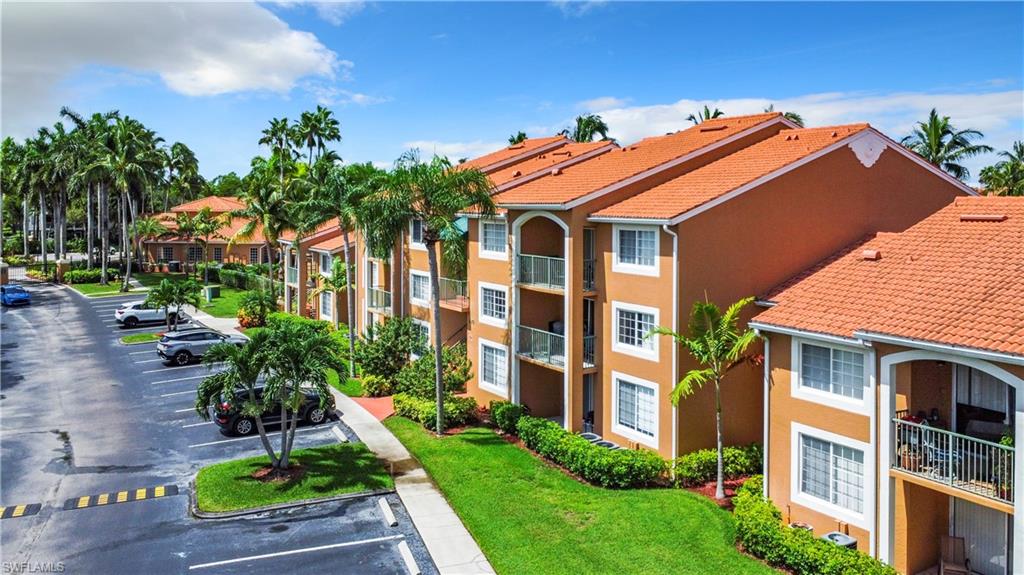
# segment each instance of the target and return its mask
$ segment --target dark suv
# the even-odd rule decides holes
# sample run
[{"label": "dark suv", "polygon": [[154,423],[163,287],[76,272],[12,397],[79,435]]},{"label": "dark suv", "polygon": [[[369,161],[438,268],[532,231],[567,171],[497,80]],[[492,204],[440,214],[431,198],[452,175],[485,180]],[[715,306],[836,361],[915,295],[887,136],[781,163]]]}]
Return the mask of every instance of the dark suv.
[{"label": "dark suv", "polygon": [[[247,435],[253,433],[256,429],[255,420],[251,417],[241,413],[242,407],[248,399],[248,392],[244,390],[238,390],[233,398],[221,402],[214,410],[214,420],[223,432],[236,435]],[[300,420],[311,425],[317,425],[327,421],[329,414],[335,409],[335,402],[333,396],[328,396],[325,404],[321,408],[319,395],[311,391],[307,391],[299,413]],[[281,423],[281,404],[276,402],[264,411],[261,418],[265,425],[275,425]],[[255,394],[258,401],[262,399],[264,389],[259,387],[255,389]],[[293,413],[289,411],[286,415],[290,418]]]}]

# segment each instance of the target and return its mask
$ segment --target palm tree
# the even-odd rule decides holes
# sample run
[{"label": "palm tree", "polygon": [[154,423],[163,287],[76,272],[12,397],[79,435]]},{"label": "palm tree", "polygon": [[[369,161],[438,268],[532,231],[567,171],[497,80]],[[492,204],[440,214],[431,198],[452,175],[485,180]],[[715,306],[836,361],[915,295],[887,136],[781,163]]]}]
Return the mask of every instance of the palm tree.
[{"label": "palm tree", "polygon": [[722,417],[721,386],[725,377],[731,370],[744,363],[756,363],[760,359],[747,353],[747,349],[758,337],[752,329],[746,328],[741,331],[738,326],[739,316],[744,307],[753,302],[755,298],[744,298],[731,305],[723,314],[716,304],[706,301],[693,303],[687,336],[662,327],[657,328],[651,333],[671,336],[678,344],[686,348],[702,367],[691,370],[676,385],[671,394],[672,405],[677,405],[680,399],[691,395],[708,383],[714,384],[716,423],[717,464],[716,499],[724,498]]},{"label": "palm tree", "polygon": [[495,205],[492,198],[493,186],[489,178],[477,168],[457,169],[447,158],[434,156],[430,162],[421,162],[417,153],[413,151],[402,156],[387,179],[387,185],[375,190],[364,204],[364,230],[368,249],[377,257],[386,257],[411,220],[423,221],[423,241],[427,251],[430,275],[433,328],[437,409],[437,432],[442,435],[444,428],[443,397],[442,334],[439,292],[439,271],[437,245],[445,238],[462,236],[455,222],[460,214],[473,206],[483,218],[492,217],[495,212]]},{"label": "palm tree", "polygon": [[214,214],[209,206],[206,206],[195,215],[192,219],[192,224],[195,235],[199,240],[203,250],[204,274],[204,286],[209,286],[209,242],[217,233],[227,225],[226,220],[219,214]]},{"label": "palm tree", "polygon": [[153,239],[161,237],[167,234],[168,230],[160,221],[152,217],[145,217],[136,221],[134,225],[134,235],[137,243],[136,247],[139,259],[139,267],[141,268],[144,262],[144,253],[142,244],[145,239]]},{"label": "palm tree", "polygon": [[[255,158],[252,164],[252,170],[244,180],[244,192],[241,198],[246,207],[230,212],[231,217],[245,218],[247,223],[241,227],[229,241],[229,246],[236,242],[250,240],[258,233],[262,233],[269,263],[268,270],[269,289],[273,289],[274,281],[274,260],[272,256],[281,236],[290,226],[289,200],[284,189],[274,178],[275,158],[268,161],[262,158]],[[284,182],[282,166],[282,175],[281,182]]]},{"label": "palm tree", "polygon": [[[317,287],[311,291],[311,296],[317,297],[324,293],[330,293],[335,295],[343,290],[349,290],[348,274],[345,263],[336,257],[332,259],[332,270],[330,276],[320,275]],[[339,330],[339,316],[336,309],[334,309],[333,318],[333,323],[335,330]],[[350,324],[349,329],[350,333],[355,332]],[[350,349],[350,360],[352,357],[352,350]]]},{"label": "palm tree", "polygon": [[[784,117],[800,127],[804,127],[804,120],[801,115],[795,112],[783,112],[783,117]],[[763,109],[765,113],[771,113],[775,111],[774,104],[770,104],[767,108]]]},{"label": "palm tree", "polygon": [[180,194],[184,189],[192,193],[196,180],[200,178],[198,171],[198,161],[191,149],[186,145],[180,142],[175,142],[164,154],[164,164],[168,172],[167,183],[165,189],[163,207],[164,212],[169,211],[170,192],[172,188],[179,192],[179,197],[188,197],[192,194]]},{"label": "palm tree", "polygon": [[919,122],[913,133],[903,138],[900,143],[932,164],[944,170],[956,178],[963,181],[970,177],[970,171],[959,162],[993,150],[990,146],[970,143],[984,136],[980,131],[971,129],[958,130],[952,125],[948,116],[939,116],[933,107],[927,121]]},{"label": "palm tree", "polygon": [[607,133],[609,128],[600,115],[594,114],[586,114],[575,117],[575,127],[563,129],[560,133],[575,142],[579,142],[584,143],[593,141],[597,135],[600,135],[602,141],[609,140]]},{"label": "palm tree", "polygon": [[[294,139],[294,130],[290,126],[287,118],[274,118],[270,120],[270,126],[262,131],[262,136],[257,143],[264,145],[268,145],[271,149],[271,155],[290,161],[293,159],[294,150],[292,148],[292,142]],[[280,178],[283,188],[285,166],[287,162],[282,160],[278,165],[280,172]]]},{"label": "palm tree", "polygon": [[508,138],[508,143],[511,145],[515,145],[521,143],[527,139],[527,135],[524,131],[519,131]]},{"label": "palm tree", "polygon": [[[145,300],[146,304],[156,309],[165,308],[169,311],[175,303],[177,289],[174,282],[169,279],[164,279],[157,285],[150,289]],[[172,314],[166,313],[166,325],[168,330],[171,330],[171,322]],[[175,320],[175,327],[177,322]]]},{"label": "palm tree", "polygon": [[686,119],[696,125],[698,125],[703,122],[709,120],[721,117],[726,114],[717,108],[711,110],[708,105],[704,105],[703,110],[698,110],[697,114],[690,114]]},{"label": "palm tree", "polygon": [[202,305],[202,301],[200,297],[201,287],[195,280],[189,279],[173,282],[174,287],[173,296],[170,304],[175,306],[175,312],[173,316],[175,321],[174,328],[176,331],[178,318],[181,318],[181,308],[186,305],[190,305],[197,309]]},{"label": "palm tree", "polygon": [[1024,141],[1014,141],[1011,150],[999,152],[999,156],[1004,159],[993,165],[985,167],[981,172],[979,180],[985,187],[987,192],[995,195],[1024,196]]}]

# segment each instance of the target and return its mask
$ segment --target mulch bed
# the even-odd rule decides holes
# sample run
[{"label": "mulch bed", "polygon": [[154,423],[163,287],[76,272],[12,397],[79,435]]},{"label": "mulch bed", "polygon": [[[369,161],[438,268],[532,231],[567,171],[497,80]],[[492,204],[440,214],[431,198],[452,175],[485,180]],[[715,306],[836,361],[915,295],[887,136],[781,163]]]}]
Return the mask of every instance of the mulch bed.
[{"label": "mulch bed", "polygon": [[713,480],[703,484],[686,488],[687,490],[705,497],[716,503],[719,507],[729,510],[733,509],[732,499],[735,495],[736,491],[749,477],[745,476],[736,479],[726,480],[724,484],[725,499],[715,499],[716,485],[716,481]]},{"label": "mulch bed", "polygon": [[288,469],[282,471],[270,466],[263,467],[251,474],[252,478],[263,483],[286,483],[300,479],[305,474],[305,469],[302,465],[291,463]]}]

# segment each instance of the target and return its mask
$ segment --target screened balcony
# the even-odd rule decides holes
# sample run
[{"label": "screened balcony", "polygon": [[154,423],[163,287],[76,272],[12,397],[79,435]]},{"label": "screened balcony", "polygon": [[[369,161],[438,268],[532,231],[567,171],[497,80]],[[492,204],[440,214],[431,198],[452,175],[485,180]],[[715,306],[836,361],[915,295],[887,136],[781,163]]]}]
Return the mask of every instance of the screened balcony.
[{"label": "screened balcony", "polygon": [[469,300],[466,280],[460,280],[443,277],[439,279],[439,295],[440,305],[449,309],[456,311],[465,312],[469,310]]},{"label": "screened balcony", "polygon": [[565,336],[525,326],[518,325],[518,338],[516,352],[521,357],[559,368],[565,368]]},{"label": "screened balcony", "polygon": [[524,254],[519,254],[518,259],[518,266],[517,281],[520,285],[537,287],[552,290],[565,290],[565,258]]},{"label": "screened balcony", "polygon": [[391,314],[392,299],[390,292],[379,288],[367,288],[367,305],[370,310],[379,313]]}]

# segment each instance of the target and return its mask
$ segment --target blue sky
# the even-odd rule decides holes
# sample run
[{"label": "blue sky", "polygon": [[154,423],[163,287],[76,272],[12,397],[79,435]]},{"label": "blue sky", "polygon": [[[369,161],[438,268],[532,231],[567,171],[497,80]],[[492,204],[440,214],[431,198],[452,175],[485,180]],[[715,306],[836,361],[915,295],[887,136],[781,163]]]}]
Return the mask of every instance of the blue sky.
[{"label": "blue sky", "polygon": [[522,128],[532,136],[549,135],[585,111],[602,113],[615,136],[625,141],[686,127],[685,116],[705,102],[733,114],[757,112],[773,101],[777,108],[802,113],[809,126],[867,120],[898,139],[934,105],[963,127],[981,128],[990,144],[1004,149],[1024,132],[1024,7],[1019,3],[982,4],[784,3],[709,4],[584,2],[456,3],[235,3],[217,4],[59,5],[3,5],[3,133],[22,137],[40,123],[52,123],[62,103],[84,112],[115,109],[139,118],[169,141],[184,141],[198,153],[204,175],[246,170],[261,130],[271,117],[292,117],[323,102],[331,107],[341,122],[344,139],[338,150],[346,161],[390,162],[410,146],[459,158],[476,155],[502,145],[509,134]]}]

